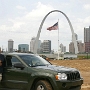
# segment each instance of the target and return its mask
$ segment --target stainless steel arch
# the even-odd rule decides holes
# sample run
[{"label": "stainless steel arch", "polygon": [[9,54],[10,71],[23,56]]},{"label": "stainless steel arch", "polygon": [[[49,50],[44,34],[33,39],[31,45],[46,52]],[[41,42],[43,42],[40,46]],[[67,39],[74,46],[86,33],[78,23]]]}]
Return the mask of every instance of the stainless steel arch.
[{"label": "stainless steel arch", "polygon": [[37,51],[37,48],[38,42],[40,35],[43,24],[48,15],[53,12],[59,12],[63,14],[66,18],[69,24],[72,34],[72,39],[74,43],[75,50],[75,54],[79,53],[78,52],[78,49],[75,35],[72,25],[69,19],[66,15],[66,14],[61,11],[57,10],[52,10],[54,11],[50,11],[43,19],[39,28],[37,36],[35,40],[34,48],[34,52],[36,55]]}]

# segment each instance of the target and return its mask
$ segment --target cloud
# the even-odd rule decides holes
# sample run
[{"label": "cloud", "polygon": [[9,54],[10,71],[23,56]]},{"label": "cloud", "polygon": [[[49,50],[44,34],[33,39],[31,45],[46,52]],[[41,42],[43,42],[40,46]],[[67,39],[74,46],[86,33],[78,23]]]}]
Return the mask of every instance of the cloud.
[{"label": "cloud", "polygon": [[84,7],[85,9],[90,10],[90,4],[85,4]]},{"label": "cloud", "polygon": [[[48,12],[54,9],[53,7],[49,5],[45,5],[40,2],[38,2],[36,6],[37,7],[31,10],[33,11],[26,13],[28,14],[24,17],[30,19],[31,19],[32,16],[33,20],[40,18],[44,17]],[[36,19],[34,19],[34,18],[35,18]]]},{"label": "cloud", "polygon": [[84,21],[87,25],[89,24],[90,26],[90,16],[89,16],[85,18]]},{"label": "cloud", "polygon": [[38,2],[36,8],[35,8],[31,11],[26,13],[24,16],[15,18],[16,19],[12,19],[9,21],[13,22],[13,27],[12,25],[13,30],[17,30],[22,29],[24,31],[28,31],[31,32],[28,30],[32,30],[32,33],[35,29],[35,32],[37,28],[39,28],[40,23],[43,18],[47,13],[48,12],[52,10],[54,8],[48,5],[43,5],[42,3]]},{"label": "cloud", "polygon": [[26,10],[26,7],[20,6],[19,5],[15,7],[18,9],[21,10]]},{"label": "cloud", "polygon": [[[82,12],[82,10],[80,13],[76,13],[75,10],[77,11],[77,9],[76,7],[75,9],[73,4],[77,5],[78,4],[73,3],[72,0],[70,1],[72,2],[66,2],[66,1],[62,3],[61,2],[56,4],[56,2],[52,2],[56,6],[51,5],[51,3],[46,4],[40,3],[42,2],[37,2],[33,9],[30,12],[30,9],[26,8],[28,6],[21,5],[23,6],[17,5],[15,9],[15,12],[16,14],[14,18],[12,17],[7,17],[7,19],[4,23],[0,25],[0,31],[1,35],[5,35],[4,36],[0,36],[0,40],[1,39],[5,42],[9,41],[7,40],[9,39],[13,39],[15,43],[14,48],[15,48],[21,43],[28,43],[30,46],[30,41],[33,36],[35,36],[36,37],[38,30],[42,20],[48,12],[49,12],[55,9],[54,7],[55,7],[59,10],[61,10],[65,12],[70,18],[69,18],[72,23],[75,33],[79,36],[81,40],[83,39],[83,35],[84,27],[89,25],[90,23],[90,17],[88,16],[89,17],[84,16],[84,13],[87,14],[86,12]],[[50,14],[45,21],[43,25],[42,30],[40,36],[40,40],[48,40],[48,39],[52,41],[52,45],[53,49],[56,48],[57,47],[58,35],[57,31],[52,31],[50,32],[45,29],[50,26],[51,26],[55,23],[56,23],[59,18],[60,37],[60,43],[62,43],[67,46],[70,42],[71,38],[71,32],[70,28],[66,19],[62,14],[58,13],[55,12],[55,13]],[[83,4],[84,8],[88,10],[90,8],[89,4]],[[83,16],[80,14],[83,13]],[[75,0],[73,1],[77,2]],[[72,11],[73,9],[73,13]],[[12,14],[11,16],[13,16]],[[3,39],[4,37],[4,41]],[[32,4],[33,6],[33,3]],[[80,7],[81,9],[81,6]],[[9,13],[10,15],[10,12]],[[82,16],[79,16],[80,15]],[[7,48],[7,45],[6,46]],[[56,44],[56,47],[55,46]]]},{"label": "cloud", "polygon": [[[6,43],[8,39],[12,39],[16,42],[22,43],[27,42],[29,43],[32,37],[37,35],[38,29],[40,25],[41,21],[43,18],[47,13],[48,12],[52,10],[53,8],[52,6],[41,4],[43,3],[38,2],[36,7],[33,9],[31,10],[33,11],[28,11],[27,13],[22,15],[23,16],[20,16],[13,18],[12,17],[7,19],[7,21],[6,21],[7,23],[4,23],[4,24],[0,26],[0,32],[5,33],[6,33],[4,37],[4,38],[6,41]],[[20,6],[16,6],[17,9],[21,10],[25,10],[27,8]],[[6,46],[7,48],[7,45]]]},{"label": "cloud", "polygon": [[73,25],[75,33],[78,35],[78,40],[80,40],[84,41],[84,27],[89,27],[90,23],[90,16],[87,17],[83,18],[81,18],[79,17],[74,20],[74,24]]}]

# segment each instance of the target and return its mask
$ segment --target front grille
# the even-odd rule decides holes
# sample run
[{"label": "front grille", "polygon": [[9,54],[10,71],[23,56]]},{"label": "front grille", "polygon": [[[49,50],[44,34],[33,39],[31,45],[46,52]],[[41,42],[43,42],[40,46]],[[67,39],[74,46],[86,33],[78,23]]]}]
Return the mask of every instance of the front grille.
[{"label": "front grille", "polygon": [[71,72],[67,74],[67,80],[76,80],[80,79],[80,75],[79,72]]}]

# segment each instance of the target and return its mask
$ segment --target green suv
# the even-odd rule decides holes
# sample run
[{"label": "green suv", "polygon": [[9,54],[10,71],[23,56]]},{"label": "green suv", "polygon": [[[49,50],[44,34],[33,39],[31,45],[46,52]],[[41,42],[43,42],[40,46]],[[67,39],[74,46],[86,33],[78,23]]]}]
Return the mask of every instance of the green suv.
[{"label": "green suv", "polygon": [[80,73],[77,69],[73,68],[68,68],[68,67],[52,65],[52,64],[41,57],[40,56],[28,53],[7,53],[9,54],[5,54],[5,65],[3,74],[3,78],[1,82],[0,83],[0,90],[80,90],[81,88],[82,83],[83,85],[83,79],[80,75]]}]

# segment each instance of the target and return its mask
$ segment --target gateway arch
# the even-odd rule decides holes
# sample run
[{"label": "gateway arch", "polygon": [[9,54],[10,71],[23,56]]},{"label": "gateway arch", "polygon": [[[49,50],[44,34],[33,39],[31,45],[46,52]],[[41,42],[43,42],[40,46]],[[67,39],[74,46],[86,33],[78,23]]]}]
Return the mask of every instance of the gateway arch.
[{"label": "gateway arch", "polygon": [[52,10],[54,11],[50,11],[43,19],[41,23],[38,31],[37,36],[35,40],[34,47],[34,51],[33,49],[34,52],[33,53],[37,54],[37,48],[40,35],[43,24],[48,15],[54,12],[59,12],[63,14],[66,18],[69,24],[71,30],[72,36],[72,40],[74,44],[75,52],[76,55],[78,52],[77,42],[76,39],[74,31],[71,23],[69,19],[66,15],[66,14],[61,11],[57,10]]}]

